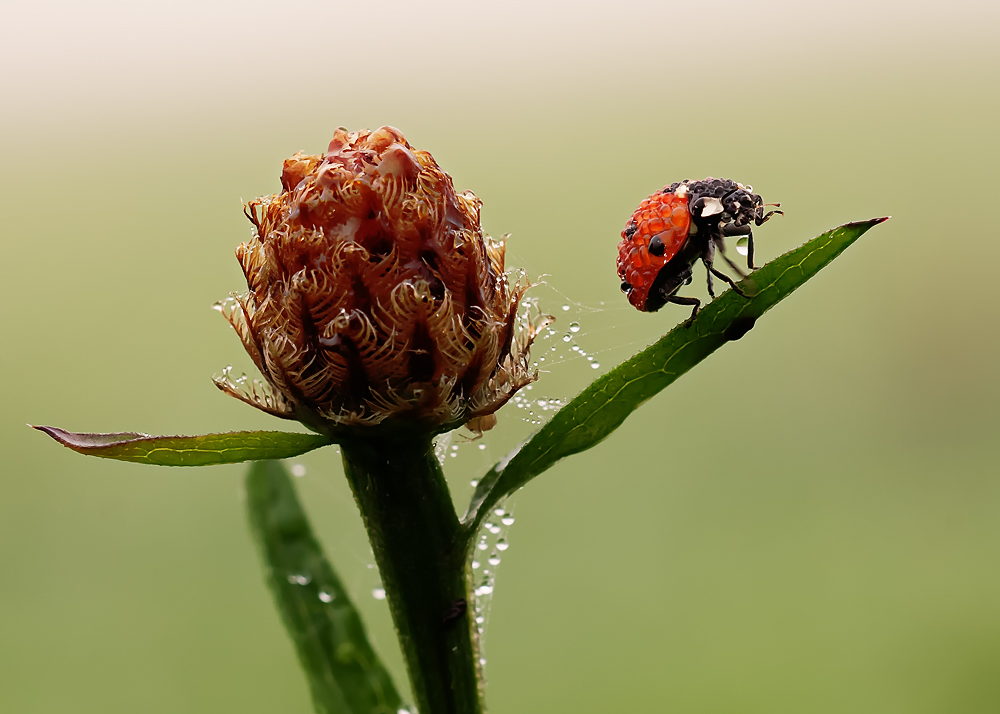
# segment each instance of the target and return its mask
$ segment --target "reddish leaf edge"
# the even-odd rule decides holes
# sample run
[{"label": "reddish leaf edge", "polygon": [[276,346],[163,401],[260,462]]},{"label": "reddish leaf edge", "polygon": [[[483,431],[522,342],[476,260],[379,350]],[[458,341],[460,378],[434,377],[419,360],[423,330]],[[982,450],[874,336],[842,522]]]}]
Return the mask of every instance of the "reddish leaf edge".
[{"label": "reddish leaf edge", "polygon": [[331,443],[328,437],[322,435],[275,431],[239,431],[193,436],[176,435],[156,436],[136,432],[78,433],[55,427],[28,424],[31,428],[41,431],[62,445],[80,454],[133,462],[170,466],[199,466],[294,457]]}]

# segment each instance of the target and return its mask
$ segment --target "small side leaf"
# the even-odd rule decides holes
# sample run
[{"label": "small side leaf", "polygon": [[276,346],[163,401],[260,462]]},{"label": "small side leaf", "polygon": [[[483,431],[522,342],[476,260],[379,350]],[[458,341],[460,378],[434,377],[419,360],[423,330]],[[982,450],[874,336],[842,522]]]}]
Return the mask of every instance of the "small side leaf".
[{"label": "small side leaf", "polygon": [[308,678],[315,710],[320,714],[396,714],[400,707],[400,698],[387,672],[368,641],[363,624],[341,581],[324,555],[298,499],[291,481],[282,465],[275,461],[263,461],[252,464],[246,480],[247,506],[250,526],[264,564],[268,583],[287,630],[293,641],[301,664]]},{"label": "small side leaf", "polygon": [[825,233],[767,264],[738,284],[751,296],[748,300],[731,289],[707,305],[690,325],[679,325],[653,345],[597,379],[528,440],[495,466],[479,483],[463,521],[473,532],[495,504],[564,457],[583,451],[597,444],[623,423],[629,414],[728,341],[737,340],[752,328],[758,318],[823,268],[864,233],[888,218],[879,218],[845,225]]},{"label": "small side leaf", "polygon": [[169,466],[197,466],[245,462],[253,460],[290,458],[329,444],[331,439],[323,435],[266,431],[233,432],[198,436],[154,436],[138,433],[75,433],[49,426],[34,426],[68,448],[83,454],[126,461]]}]

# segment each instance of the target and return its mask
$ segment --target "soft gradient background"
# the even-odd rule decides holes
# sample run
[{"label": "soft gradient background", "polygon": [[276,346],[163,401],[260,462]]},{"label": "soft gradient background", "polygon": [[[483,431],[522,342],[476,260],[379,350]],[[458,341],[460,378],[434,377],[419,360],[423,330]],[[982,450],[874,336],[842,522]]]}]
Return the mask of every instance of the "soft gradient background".
[{"label": "soft gradient background", "polygon": [[[24,427],[26,421],[82,430],[169,433],[283,426],[218,393],[208,378],[229,363],[248,367],[236,337],[209,305],[243,284],[232,250],[250,235],[239,201],[276,190],[281,159],[300,149],[321,151],[336,127],[396,126],[485,201],[485,226],[495,234],[510,232],[510,262],[548,280],[537,293],[561,322],[580,321],[579,344],[608,369],[684,318],[683,307],[641,316],[623,302],[613,267],[618,234],[639,199],[671,180],[715,174],[748,182],[788,211],[758,232],[764,261],[848,219],[893,215],[755,328],[642,409],[608,442],[555,468],[520,492],[486,639],[491,711],[503,714],[604,712],[982,714],[1000,711],[1000,313],[997,168],[1000,157],[1000,11],[996,2],[704,2],[269,3],[249,2],[37,2],[0,5],[0,380],[0,711],[11,714],[309,712],[308,692],[263,582],[241,510],[242,466],[173,470],[82,458]],[[405,678],[385,604],[369,595],[379,580],[335,451],[329,448],[300,459],[308,471],[297,483],[331,556],[354,591],[376,642],[401,684]],[[475,479],[531,428],[509,407],[498,430],[445,464],[463,507]],[[598,373],[562,349],[532,394],[570,397]]]}]

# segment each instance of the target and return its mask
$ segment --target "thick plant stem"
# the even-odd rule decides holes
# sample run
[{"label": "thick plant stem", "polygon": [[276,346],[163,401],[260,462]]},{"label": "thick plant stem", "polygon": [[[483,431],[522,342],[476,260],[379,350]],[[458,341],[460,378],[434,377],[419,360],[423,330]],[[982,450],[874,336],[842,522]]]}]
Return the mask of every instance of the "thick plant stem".
[{"label": "thick plant stem", "polygon": [[484,711],[477,638],[466,604],[471,599],[467,560],[467,537],[458,520],[442,471],[434,454],[430,435],[345,440],[341,445],[345,470],[366,526],[409,671],[415,702],[421,714],[479,714]]}]

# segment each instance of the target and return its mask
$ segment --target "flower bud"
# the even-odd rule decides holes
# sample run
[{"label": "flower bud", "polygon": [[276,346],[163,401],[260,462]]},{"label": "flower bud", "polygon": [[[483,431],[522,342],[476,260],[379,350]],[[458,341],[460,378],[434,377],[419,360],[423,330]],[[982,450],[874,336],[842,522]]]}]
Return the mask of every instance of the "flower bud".
[{"label": "flower bud", "polygon": [[245,211],[254,228],[253,238],[236,250],[249,290],[218,306],[240,336],[247,351],[264,378],[248,388],[224,375],[215,382],[223,391],[272,415],[299,420],[316,431],[331,433],[341,428],[407,422],[438,433],[471,421],[480,424],[537,375],[529,367],[529,347],[546,318],[518,310],[528,283],[518,280],[512,285],[504,271],[504,242],[491,239],[480,227],[481,201],[470,192],[456,193],[451,179],[427,152],[413,149],[396,128],[384,127],[373,131],[350,132],[338,128],[325,155],[296,154],[283,163],[280,193],[250,202]]}]

